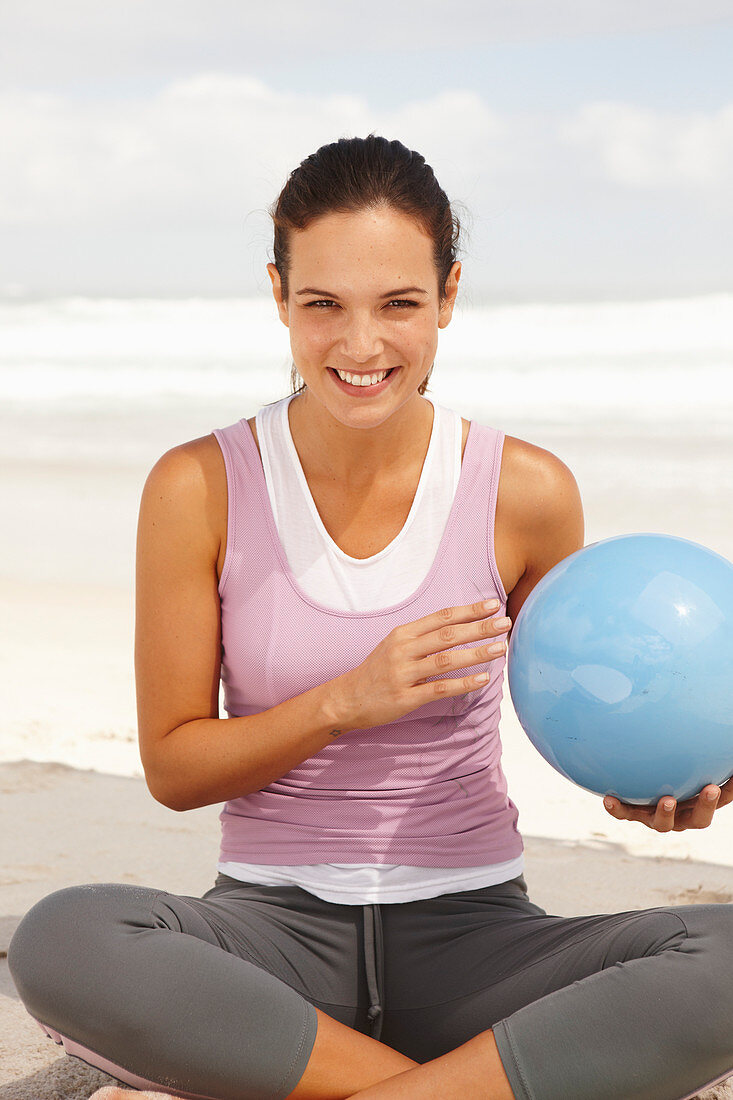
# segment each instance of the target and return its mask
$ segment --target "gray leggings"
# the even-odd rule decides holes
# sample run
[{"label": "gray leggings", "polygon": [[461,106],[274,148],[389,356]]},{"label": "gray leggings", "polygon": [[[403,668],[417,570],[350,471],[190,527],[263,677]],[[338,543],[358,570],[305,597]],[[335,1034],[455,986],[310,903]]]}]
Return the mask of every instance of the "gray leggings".
[{"label": "gray leggings", "polygon": [[515,1096],[521,1100],[679,1100],[733,1073],[733,905],[698,905],[572,918],[550,916],[529,900],[523,878],[492,887],[408,903],[358,906],[327,903],[299,888],[245,884],[222,875],[202,899],[124,884],[87,885],[58,890],[35,905],[20,923],[9,948],[9,969],[28,1011],[70,1052],[138,1087],[215,1100],[282,1100],[295,1088],[307,1065],[317,1033],[316,1007],[352,1028],[371,1035],[419,1062],[431,1060],[491,1027]]}]

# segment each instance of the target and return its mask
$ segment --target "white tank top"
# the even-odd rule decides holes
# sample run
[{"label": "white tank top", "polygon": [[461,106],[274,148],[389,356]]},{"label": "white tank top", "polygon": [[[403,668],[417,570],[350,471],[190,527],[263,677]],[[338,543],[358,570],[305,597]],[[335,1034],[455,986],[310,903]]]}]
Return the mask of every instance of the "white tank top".
[{"label": "white tank top", "polygon": [[[409,596],[431,568],[450,514],[461,471],[462,421],[458,413],[435,404],[431,438],[412,506],[402,530],[388,546],[368,559],[356,559],[346,555],[328,535],[315,505],[290,432],[288,408],[292,395],[259,409],[255,420],[267,488],[279,535],[290,566],[300,586],[315,600],[341,610],[361,611],[396,604]],[[474,868],[428,868],[397,865],[325,864],[290,866],[221,862],[218,869],[231,877],[248,882],[297,885],[330,902],[353,904],[412,901],[497,884],[523,873],[522,855],[513,860]]]}]

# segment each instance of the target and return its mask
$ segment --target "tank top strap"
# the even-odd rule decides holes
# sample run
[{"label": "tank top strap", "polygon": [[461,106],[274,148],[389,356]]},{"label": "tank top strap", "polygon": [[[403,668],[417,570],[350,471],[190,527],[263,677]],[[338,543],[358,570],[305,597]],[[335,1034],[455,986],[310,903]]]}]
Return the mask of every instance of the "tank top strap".
[{"label": "tank top strap", "polygon": [[[476,590],[476,599],[488,598],[487,592],[494,589],[504,605],[507,597],[498,569],[495,552],[495,523],[502,454],[505,435],[503,431],[471,421],[456,501],[457,505],[450,516],[451,531],[447,532],[444,558],[439,567],[442,574],[451,569],[460,570],[466,580]],[[473,548],[473,552],[467,553],[467,548]]]},{"label": "tank top strap", "polygon": [[212,431],[221,449],[225,465],[227,484],[227,549],[219,587],[220,595],[226,589],[232,574],[237,575],[244,567],[247,576],[252,583],[266,576],[272,565],[271,556],[263,552],[271,543],[270,528],[271,510],[258,449],[247,419],[244,418],[226,427]]}]

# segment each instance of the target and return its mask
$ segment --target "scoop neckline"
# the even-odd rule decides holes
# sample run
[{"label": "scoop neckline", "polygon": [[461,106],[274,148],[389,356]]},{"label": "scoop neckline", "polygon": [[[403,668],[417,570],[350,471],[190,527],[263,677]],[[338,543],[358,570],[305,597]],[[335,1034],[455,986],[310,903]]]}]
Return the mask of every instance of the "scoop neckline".
[{"label": "scoop neckline", "polygon": [[[320,612],[343,618],[377,618],[396,612],[415,602],[431,584],[444,554],[456,520],[466,479],[467,460],[471,459],[475,438],[474,421],[470,419],[468,433],[458,483],[444,531],[431,566],[418,588],[409,596],[397,603],[380,608],[364,611],[336,608],[320,603],[303,590],[290,567],[277,527],[267,486],[263,461],[249,423],[244,419],[240,422],[246,430],[245,434],[254,453],[259,474],[259,490],[264,502],[265,517],[272,542],[284,573],[291,587],[301,601]],[[352,559],[357,562],[372,559]]]},{"label": "scoop neckline", "polygon": [[289,399],[284,403],[280,413],[287,448],[312,518],[321,534],[337,557],[347,564],[359,567],[367,567],[382,560],[394,551],[403,540],[412,523],[425,491],[425,485],[434,460],[438,437],[437,427],[440,414],[435,403],[426,397],[433,409],[433,419],[429,443],[409,512],[400,530],[390,542],[377,553],[366,558],[359,559],[347,554],[335,541],[325,527],[317,508],[293,439],[289,421],[288,411],[290,402],[295,395],[290,395]]}]

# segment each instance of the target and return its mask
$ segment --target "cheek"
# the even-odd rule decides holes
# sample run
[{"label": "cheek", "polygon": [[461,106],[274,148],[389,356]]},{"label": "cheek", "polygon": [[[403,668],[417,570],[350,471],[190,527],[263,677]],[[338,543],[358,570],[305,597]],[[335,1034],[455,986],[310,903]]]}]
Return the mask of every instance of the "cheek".
[{"label": "cheek", "polygon": [[304,325],[291,325],[290,333],[291,347],[294,351],[297,347],[304,354],[314,356],[328,349],[334,342],[334,334],[330,325],[320,323],[312,323]]},{"label": "cheek", "polygon": [[428,324],[416,326],[405,333],[402,342],[402,347],[416,358],[425,358],[434,357],[438,344],[438,338],[436,328],[433,324]]}]

